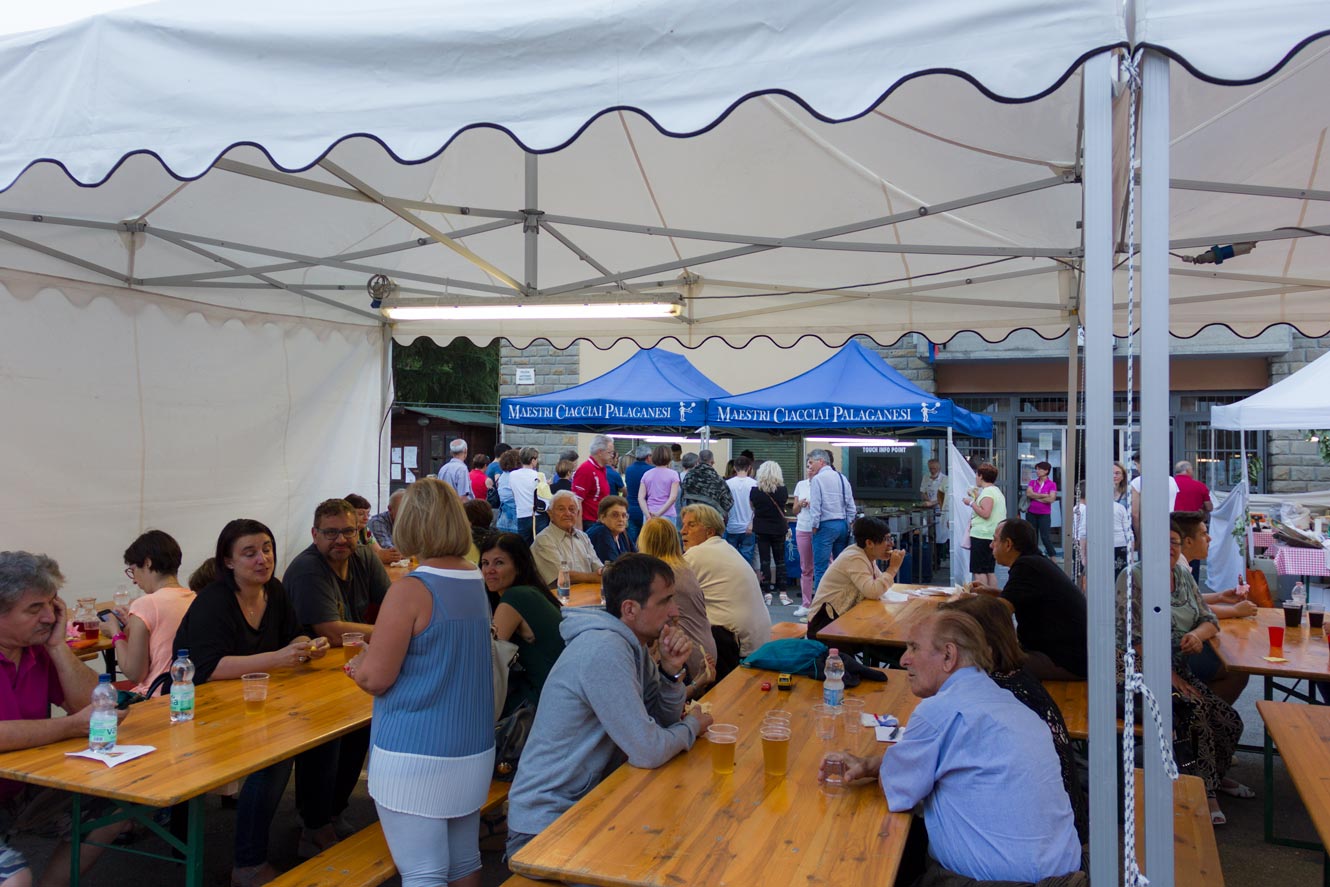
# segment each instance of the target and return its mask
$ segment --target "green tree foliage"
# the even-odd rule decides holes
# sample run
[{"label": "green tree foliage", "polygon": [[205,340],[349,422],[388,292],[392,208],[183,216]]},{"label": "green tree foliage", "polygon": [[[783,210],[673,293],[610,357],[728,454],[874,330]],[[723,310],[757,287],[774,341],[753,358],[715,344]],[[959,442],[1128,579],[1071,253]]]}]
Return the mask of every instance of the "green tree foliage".
[{"label": "green tree foliage", "polygon": [[406,403],[467,404],[496,407],[498,401],[499,369],[500,364],[498,340],[484,346],[477,346],[467,339],[458,339],[441,348],[429,338],[422,337],[409,346],[393,345],[393,368],[396,400]]}]

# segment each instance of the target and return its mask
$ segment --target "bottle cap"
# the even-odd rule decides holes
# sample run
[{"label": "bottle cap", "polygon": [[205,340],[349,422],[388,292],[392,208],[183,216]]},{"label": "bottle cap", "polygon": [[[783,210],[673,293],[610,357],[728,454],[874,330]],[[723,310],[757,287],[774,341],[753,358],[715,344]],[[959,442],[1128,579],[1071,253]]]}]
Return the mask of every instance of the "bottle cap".
[{"label": "bottle cap", "polygon": [[829,648],[829,655],[839,655],[838,648]]},{"label": "bottle cap", "polygon": [[98,684],[110,684],[112,679],[111,674],[103,673],[98,676]]},{"label": "bottle cap", "polygon": [[188,649],[181,649],[177,651],[177,658],[187,658],[188,654]]}]

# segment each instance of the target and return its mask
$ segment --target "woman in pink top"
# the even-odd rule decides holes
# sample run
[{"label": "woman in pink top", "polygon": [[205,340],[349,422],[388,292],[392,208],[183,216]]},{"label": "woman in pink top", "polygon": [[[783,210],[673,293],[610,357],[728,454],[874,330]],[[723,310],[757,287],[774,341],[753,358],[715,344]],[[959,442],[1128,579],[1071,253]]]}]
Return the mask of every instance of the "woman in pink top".
[{"label": "woman in pink top", "polygon": [[680,481],[679,474],[669,467],[671,460],[671,449],[665,445],[658,445],[653,449],[651,459],[654,467],[642,475],[639,489],[638,502],[643,514],[644,523],[652,517],[662,517],[673,520],[676,516],[676,502],[678,498]]},{"label": "woman in pink top", "polygon": [[130,604],[128,611],[117,608],[114,612],[120,624],[112,639],[118,664],[126,676],[137,683],[133,692],[146,693],[155,678],[168,670],[176,655],[172,645],[179,625],[195,596],[193,591],[182,587],[176,575],[180,567],[182,556],[178,543],[164,531],[150,530],[136,539],[124,552],[125,574],[145,593]]},{"label": "woman in pink top", "polygon": [[1026,518],[1037,530],[1046,555],[1050,558],[1055,558],[1055,552],[1051,537],[1051,506],[1057,499],[1057,484],[1049,477],[1052,466],[1048,461],[1042,461],[1035,464],[1036,477],[1028,482],[1027,489],[1028,504]]}]

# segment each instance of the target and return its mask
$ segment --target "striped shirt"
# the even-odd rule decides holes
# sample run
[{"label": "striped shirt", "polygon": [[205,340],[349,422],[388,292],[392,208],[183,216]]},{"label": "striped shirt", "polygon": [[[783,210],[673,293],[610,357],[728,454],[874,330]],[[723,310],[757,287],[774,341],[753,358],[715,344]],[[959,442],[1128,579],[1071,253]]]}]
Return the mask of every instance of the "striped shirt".
[{"label": "striped shirt", "polygon": [[484,804],[492,774],[494,755],[494,708],[490,646],[490,613],[483,582],[475,570],[447,570],[421,566],[410,575],[424,583],[433,600],[429,627],[411,639],[396,682],[374,701],[371,735],[373,750],[370,758],[369,792],[376,802],[396,812],[446,819],[471,813]]}]

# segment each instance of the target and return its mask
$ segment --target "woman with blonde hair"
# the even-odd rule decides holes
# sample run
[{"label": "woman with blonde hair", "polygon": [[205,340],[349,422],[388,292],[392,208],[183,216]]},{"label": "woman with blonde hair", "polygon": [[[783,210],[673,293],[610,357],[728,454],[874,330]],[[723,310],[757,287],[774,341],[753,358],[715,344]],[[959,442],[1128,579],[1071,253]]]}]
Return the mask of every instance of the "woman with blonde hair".
[{"label": "woman with blonde hair", "polygon": [[395,519],[394,542],[405,557],[415,556],[421,565],[389,587],[370,644],[348,666],[348,674],[374,699],[368,787],[404,887],[480,887],[479,810],[486,800],[494,763],[494,709],[490,648],[490,611],[481,574],[464,558],[473,543],[470,526],[456,491],[448,484],[428,476],[410,485]]},{"label": "woman with blonde hair", "polygon": [[756,486],[749,491],[749,500],[753,510],[752,524],[758,549],[763,580],[767,585],[765,589],[765,601],[770,604],[772,595],[778,591],[781,605],[789,606],[792,602],[786,591],[785,544],[789,529],[784,510],[789,497],[778,462],[767,460],[759,466],[756,473]]},{"label": "woman with blonde hair", "polygon": [[662,517],[654,517],[647,520],[639,534],[637,545],[640,553],[652,555],[667,563],[675,573],[674,600],[679,612],[678,627],[683,629],[693,643],[693,651],[687,663],[688,673],[691,683],[690,696],[695,696],[699,690],[710,684],[715,675],[716,645],[706,613],[706,604],[700,585],[684,558],[677,529],[672,521]]}]

